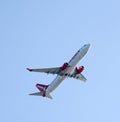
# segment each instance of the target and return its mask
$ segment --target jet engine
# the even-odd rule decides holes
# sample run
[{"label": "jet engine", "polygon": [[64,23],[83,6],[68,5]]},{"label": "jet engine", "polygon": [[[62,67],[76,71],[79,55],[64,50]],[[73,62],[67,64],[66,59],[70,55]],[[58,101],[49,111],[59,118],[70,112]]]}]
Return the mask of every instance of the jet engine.
[{"label": "jet engine", "polygon": [[66,69],[69,65],[67,62],[63,64],[61,68],[62,71]]},{"label": "jet engine", "polygon": [[84,66],[80,66],[79,68],[76,68],[76,73],[79,74],[84,70]]}]

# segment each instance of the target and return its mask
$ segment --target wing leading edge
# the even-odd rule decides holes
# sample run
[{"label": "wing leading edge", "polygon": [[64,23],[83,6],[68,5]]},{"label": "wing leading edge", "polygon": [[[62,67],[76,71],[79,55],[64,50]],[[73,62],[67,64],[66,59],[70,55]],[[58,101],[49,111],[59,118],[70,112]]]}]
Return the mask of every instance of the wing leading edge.
[{"label": "wing leading edge", "polygon": [[50,74],[48,73],[53,74],[59,74],[61,67],[58,67],[54,68],[49,68],[37,69],[33,69],[27,68],[28,71],[33,72],[39,72],[46,73]]},{"label": "wing leading edge", "polygon": [[56,67],[54,68],[49,68],[37,69],[33,69],[27,68],[28,71],[33,72],[38,72],[52,74],[56,74],[62,76],[67,76],[71,78],[73,78],[84,81],[84,83],[87,79],[80,73],[81,74],[74,74],[76,73],[70,74],[66,74],[66,71],[62,71],[61,68],[62,67]]}]

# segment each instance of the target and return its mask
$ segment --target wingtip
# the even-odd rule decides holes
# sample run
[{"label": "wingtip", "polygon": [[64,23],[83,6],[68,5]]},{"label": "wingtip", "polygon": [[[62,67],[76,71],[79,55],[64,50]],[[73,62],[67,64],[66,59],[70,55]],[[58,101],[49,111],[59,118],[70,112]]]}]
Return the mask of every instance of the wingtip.
[{"label": "wingtip", "polygon": [[32,72],[32,69],[29,68],[25,68],[29,71]]}]

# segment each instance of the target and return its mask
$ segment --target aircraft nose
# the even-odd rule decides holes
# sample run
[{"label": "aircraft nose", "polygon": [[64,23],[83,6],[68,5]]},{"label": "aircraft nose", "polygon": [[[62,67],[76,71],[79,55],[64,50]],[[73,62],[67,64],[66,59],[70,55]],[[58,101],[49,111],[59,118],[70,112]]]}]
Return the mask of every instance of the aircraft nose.
[{"label": "aircraft nose", "polygon": [[86,44],[83,46],[83,50],[85,50],[87,52],[90,47],[90,44]]},{"label": "aircraft nose", "polygon": [[90,45],[91,44],[85,44],[84,47],[89,49]]},{"label": "aircraft nose", "polygon": [[86,48],[89,49],[90,48],[90,44],[86,44]]}]

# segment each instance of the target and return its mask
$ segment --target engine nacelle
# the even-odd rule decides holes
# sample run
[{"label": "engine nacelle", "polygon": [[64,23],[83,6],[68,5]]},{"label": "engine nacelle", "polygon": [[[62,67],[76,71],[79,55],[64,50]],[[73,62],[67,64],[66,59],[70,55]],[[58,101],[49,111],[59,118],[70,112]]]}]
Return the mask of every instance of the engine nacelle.
[{"label": "engine nacelle", "polygon": [[62,71],[66,69],[69,65],[67,62],[63,64],[61,68]]},{"label": "engine nacelle", "polygon": [[76,68],[77,74],[79,74],[84,70],[84,66],[80,66],[79,68]]}]

